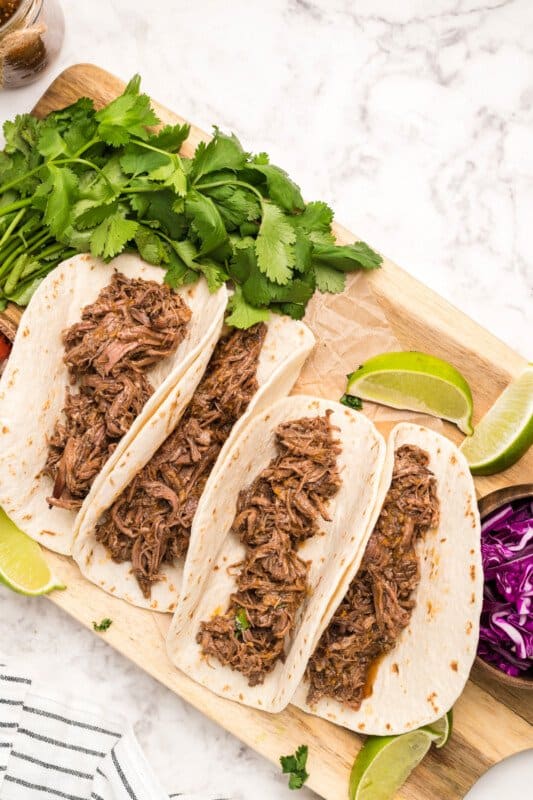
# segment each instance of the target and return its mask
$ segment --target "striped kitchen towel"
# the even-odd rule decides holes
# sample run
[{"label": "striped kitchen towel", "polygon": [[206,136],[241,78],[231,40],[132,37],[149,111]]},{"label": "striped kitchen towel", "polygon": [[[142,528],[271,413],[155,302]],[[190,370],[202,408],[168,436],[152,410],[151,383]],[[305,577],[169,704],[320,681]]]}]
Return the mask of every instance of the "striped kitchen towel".
[{"label": "striped kitchen towel", "polygon": [[[0,799],[6,800],[169,800],[169,796],[164,792],[144,755],[130,726],[119,720],[104,719],[100,709],[77,699],[73,702],[52,698],[36,687],[27,675],[10,665],[0,663]],[[174,794],[170,796],[182,800],[192,800],[192,795]],[[193,800],[211,800],[205,796]]]}]

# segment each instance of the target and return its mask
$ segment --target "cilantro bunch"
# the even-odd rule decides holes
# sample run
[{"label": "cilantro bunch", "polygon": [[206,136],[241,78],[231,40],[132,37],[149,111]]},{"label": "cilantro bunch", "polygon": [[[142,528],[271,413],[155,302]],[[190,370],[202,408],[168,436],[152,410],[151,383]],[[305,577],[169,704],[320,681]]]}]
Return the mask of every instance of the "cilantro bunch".
[{"label": "cilantro bunch", "polygon": [[137,251],[143,259],[166,270],[165,281],[174,288],[205,277],[212,292],[229,280],[234,286],[227,323],[242,329],[267,318],[270,310],[300,319],[314,291],[341,292],[347,271],[378,268],[382,258],[362,242],[337,247],[331,231],[332,212],[324,202],[304,203],[299,188],[282,169],[270,164],[267,154],[252,156],[244,151],[238,139],[215,130],[211,142],[199,144],[191,160],[178,154],[189,133],[188,124],[155,128],[160,124],[147,96],[140,93],[140,77],[135,76],[121,95],[98,112],[86,97],[40,121],[26,114],[4,124],[5,148],[0,154],[0,306],[10,300],[25,306],[43,277],[61,261],[83,251],[109,260],[125,250]]}]

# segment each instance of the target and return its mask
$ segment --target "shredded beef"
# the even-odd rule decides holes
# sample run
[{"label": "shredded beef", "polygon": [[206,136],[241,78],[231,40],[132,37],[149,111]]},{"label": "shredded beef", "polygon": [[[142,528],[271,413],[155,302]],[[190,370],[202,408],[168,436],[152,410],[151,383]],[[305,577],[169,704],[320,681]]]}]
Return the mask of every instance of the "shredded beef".
[{"label": "shredded beef", "polygon": [[341,482],[337,466],[337,457],[340,451],[339,441],[333,438],[333,429],[329,412],[320,417],[304,418],[280,424],[276,430],[277,455],[252,483],[240,492],[232,531],[247,547],[244,561],[233,567],[238,569],[237,590],[231,595],[227,612],[201,624],[197,639],[205,656],[214,656],[220,663],[244,674],[250,686],[260,685],[279,659],[284,660],[286,643],[296,624],[297,613],[309,590],[308,579],[309,562],[303,561],[296,552],[300,542],[320,532],[320,519],[329,520],[327,502],[338,492]]},{"label": "shredded beef", "polygon": [[67,388],[63,414],[49,440],[48,456],[43,472],[54,480],[53,496],[47,499],[50,505],[74,510],[80,507],[94,480],[122,437],[128,430],[153,392],[153,387],[144,375],[145,371],[176,351],[185,334],[192,313],[184,301],[167,286],[141,279],[130,279],[117,272],[113,276],[110,284],[101,291],[96,301],[83,309],[81,321],[64,331],[65,361],[73,384],[77,384],[77,393]]},{"label": "shredded beef", "polygon": [[267,327],[261,323],[247,330],[235,330],[218,343],[203,377],[178,426],[110,508],[97,527],[96,538],[106,546],[116,562],[132,561],[133,570],[145,597],[150,598],[152,584],[160,579],[160,565],[184,556],[187,551],[191,527],[200,497],[213,466],[234,425],[246,410],[258,387],[256,371]]},{"label": "shredded beef", "polygon": [[439,523],[439,503],[435,476],[428,468],[429,454],[415,446],[405,445],[396,450],[392,482],[376,525],[368,543],[360,568],[322,637],[308,665],[306,676],[309,681],[308,703],[314,704],[323,697],[331,697],[356,710],[370,693],[373,670],[381,658],[395,647],[402,630],[408,625],[415,602],[413,594],[420,580],[418,559],[415,548],[416,541]]}]

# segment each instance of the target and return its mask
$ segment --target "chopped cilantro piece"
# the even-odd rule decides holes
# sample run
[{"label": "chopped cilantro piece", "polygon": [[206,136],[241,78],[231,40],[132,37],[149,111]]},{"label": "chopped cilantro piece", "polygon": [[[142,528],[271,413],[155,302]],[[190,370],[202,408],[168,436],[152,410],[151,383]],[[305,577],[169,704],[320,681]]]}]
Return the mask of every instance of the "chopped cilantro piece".
[{"label": "chopped cilantro piece", "polygon": [[344,394],[340,399],[341,403],[355,410],[360,410],[364,407],[362,401],[359,397],[352,395],[348,394]]},{"label": "chopped cilantro piece", "polygon": [[235,631],[238,636],[242,636],[242,632],[249,629],[250,625],[245,609],[241,607],[238,611],[235,616]]},{"label": "chopped cilantro piece", "polygon": [[296,790],[301,788],[308,779],[309,774],[306,770],[308,754],[308,745],[301,745],[293,755],[285,756],[280,756],[280,762],[282,769],[282,773],[290,775],[288,784],[290,789]]},{"label": "chopped cilantro piece", "polygon": [[93,629],[97,632],[103,632],[107,631],[112,624],[112,620],[109,618],[105,618],[99,623],[93,621]]}]

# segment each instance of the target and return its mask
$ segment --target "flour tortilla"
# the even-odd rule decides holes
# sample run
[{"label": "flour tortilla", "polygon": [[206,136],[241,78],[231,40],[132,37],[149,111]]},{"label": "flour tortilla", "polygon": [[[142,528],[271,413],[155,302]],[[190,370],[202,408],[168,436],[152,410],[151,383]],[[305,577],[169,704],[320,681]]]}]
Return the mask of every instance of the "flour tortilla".
[{"label": "flour tortilla", "polygon": [[[78,520],[73,555],[85,577],[103,589],[137,606],[168,613],[175,609],[182,582],[184,560],[178,559],[172,564],[161,564],[162,579],[153,585],[150,599],[145,598],[132,571],[130,562],[115,563],[105,546],[96,540],[95,531],[97,523],[104,511],[108,509],[176,427],[199,382],[206,365],[197,361],[171,392],[143,429],[123,452],[113,468],[99,485],[98,489],[87,498]],[[219,467],[232,443],[254,415],[289,392],[297,378],[305,360],[314,346],[314,337],[306,325],[285,316],[273,315],[267,323],[267,331],[259,358],[257,372],[258,390],[252,399],[246,412],[236,424],[221,452],[211,474],[216,475]]]},{"label": "flour tortilla", "polygon": [[[174,664],[195,680],[221,696],[271,712],[278,712],[286,706],[301,679],[318,630],[324,627],[323,618],[337,589],[340,577],[352,562],[366,528],[371,524],[385,458],[385,442],[367,417],[332,401],[304,396],[293,396],[280,401],[251,421],[233,444],[217,474],[206,488],[196,516],[186,563],[183,590],[167,640],[168,653]],[[320,523],[325,535],[317,535],[305,541],[298,550],[302,559],[312,561],[309,576],[310,594],[299,611],[296,628],[288,644],[285,664],[280,661],[260,686],[250,687],[245,676],[222,665],[214,659],[206,661],[196,640],[201,621],[226,610],[230,595],[235,588],[235,577],[228,574],[227,568],[243,559],[245,548],[230,530],[235,516],[239,491],[251,482],[269,463],[276,454],[275,429],[282,422],[303,417],[323,415],[329,408],[333,413],[330,418],[333,426],[338,426],[342,450],[337,461],[342,481],[341,489],[327,507],[333,521]]]},{"label": "flour tortilla", "polygon": [[[440,506],[439,528],[427,533],[416,545],[422,578],[416,592],[416,603],[409,625],[401,634],[395,649],[385,656],[378,666],[371,696],[364,701],[357,712],[335,700],[324,698],[311,707],[307,703],[308,684],[303,680],[291,702],[304,710],[361,733],[377,735],[400,734],[435,721],[451,708],[463,690],[475,657],[482,601],[483,578],[480,551],[480,525],[474,485],[467,463],[460,451],[446,438],[428,429],[403,422],[394,428],[388,440],[386,473],[389,481],[382,482],[380,507],[389,488],[395,450],[405,444],[417,445],[430,455],[429,467],[435,475]],[[340,582],[332,614],[340,603],[359,567],[364,551],[363,547],[357,559]],[[366,531],[365,546],[372,531]]]},{"label": "flour tortilla", "polygon": [[[60,264],[41,284],[23,315],[9,360],[0,382],[0,504],[19,528],[48,548],[60,553],[70,554],[77,512],[58,508],[49,509],[46,500],[53,492],[53,480],[41,474],[48,452],[47,438],[51,436],[63,409],[69,374],[64,361],[63,331],[81,319],[82,308],[95,301],[100,291],[110,283],[115,269],[131,277],[163,282],[164,271],[143,261],[135,255],[123,255],[107,264],[89,255],[78,255]],[[181,378],[199,358],[208,359],[220,332],[227,300],[227,292],[224,286],[214,294],[210,293],[203,278],[198,284],[178,290],[192,312],[185,337],[174,354],[145,373],[156,390],[129,431],[122,439],[93,485],[94,490],[127,446],[140,432]]]}]

